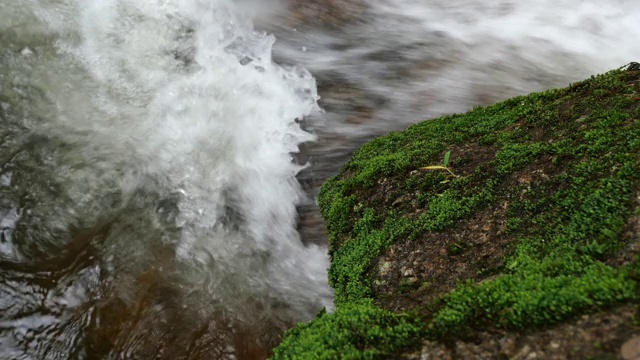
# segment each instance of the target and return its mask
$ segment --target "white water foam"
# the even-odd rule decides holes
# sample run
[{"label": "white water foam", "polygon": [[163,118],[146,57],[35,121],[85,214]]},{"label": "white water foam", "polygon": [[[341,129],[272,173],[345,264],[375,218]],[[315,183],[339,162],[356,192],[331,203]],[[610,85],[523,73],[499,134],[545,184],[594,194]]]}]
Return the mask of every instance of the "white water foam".
[{"label": "white water foam", "polygon": [[182,270],[174,287],[182,290],[184,307],[204,307],[203,302],[215,305],[234,321],[249,324],[272,317],[285,324],[308,320],[324,306],[331,306],[332,295],[326,280],[327,259],[326,248],[303,245],[296,230],[296,207],[305,195],[294,176],[305,166],[293,163],[291,153],[298,152],[298,145],[315,138],[300,128],[299,121],[318,110],[315,79],[301,67],[282,67],[272,61],[271,50],[275,37],[254,30],[248,4],[224,0],[165,0],[159,1],[111,0],[89,1],[25,1],[0,7],[1,12],[17,16],[6,27],[19,31],[21,24],[31,22],[29,30],[37,36],[51,38],[54,46],[48,50],[34,46],[13,72],[24,74],[25,82],[41,90],[46,100],[29,110],[39,113],[23,122],[33,134],[64,146],[64,150],[52,155],[50,166],[40,170],[58,184],[58,196],[52,204],[41,203],[32,216],[43,220],[39,228],[91,228],[122,208],[140,192],[152,192],[175,203],[177,212],[170,217],[170,225],[158,224],[158,204],[150,204],[141,210],[155,227],[169,226],[177,231],[153,241],[125,233],[109,233],[110,242],[102,245],[103,257],[112,263],[106,268],[145,270],[147,247],[163,245],[173,247]]}]

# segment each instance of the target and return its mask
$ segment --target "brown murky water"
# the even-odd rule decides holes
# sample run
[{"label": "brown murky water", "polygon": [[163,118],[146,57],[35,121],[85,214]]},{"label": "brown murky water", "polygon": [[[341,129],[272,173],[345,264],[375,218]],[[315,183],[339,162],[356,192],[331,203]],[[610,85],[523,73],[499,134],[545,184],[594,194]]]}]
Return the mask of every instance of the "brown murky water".
[{"label": "brown murky water", "polygon": [[[558,4],[543,0],[511,2],[387,0],[249,1],[202,0],[149,2],[131,0],[33,1],[0,4],[0,191],[0,359],[264,359],[287,327],[309,319],[332,299],[326,283],[326,238],[314,198],[322,181],[333,174],[359,145],[376,135],[403,128],[416,121],[567,83],[627,63],[640,53],[640,35],[635,24],[640,5],[631,1],[599,2],[573,0]],[[274,34],[277,41],[271,50],[271,38],[251,28],[252,18],[256,28]],[[314,106],[316,86],[323,112]],[[317,138],[300,131],[295,118]],[[307,73],[293,64],[309,69],[316,82]]]}]

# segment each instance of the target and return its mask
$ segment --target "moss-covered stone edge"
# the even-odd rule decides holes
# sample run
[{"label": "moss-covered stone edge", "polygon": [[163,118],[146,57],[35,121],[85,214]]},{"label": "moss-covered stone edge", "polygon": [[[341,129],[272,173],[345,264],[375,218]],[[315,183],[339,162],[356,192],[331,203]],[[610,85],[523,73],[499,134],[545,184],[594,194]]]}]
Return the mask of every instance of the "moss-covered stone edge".
[{"label": "moss-covered stone edge", "polygon": [[418,316],[407,314],[395,314],[375,306],[370,298],[344,304],[331,313],[321,312],[314,321],[308,324],[300,324],[286,333],[286,337],[282,344],[275,349],[273,359],[370,359],[387,358],[393,354],[400,351],[422,336],[424,326]]},{"label": "moss-covered stone edge", "polygon": [[[394,327],[382,326],[384,335],[397,340],[360,342],[353,358],[370,358],[392,353],[424,336],[439,338],[481,323],[520,329],[531,326],[548,325],[585,311],[592,311],[627,301],[638,300],[638,261],[619,267],[607,266],[606,259],[625,245],[621,232],[637,207],[633,197],[638,193],[640,138],[640,113],[638,103],[640,73],[619,69],[561,89],[514,98],[486,108],[477,108],[465,114],[448,116],[415,125],[404,131],[383,136],[363,146],[337,176],[325,182],[319,200],[330,238],[331,266],[328,279],[336,291],[336,312],[289,332],[285,341],[275,352],[275,358],[303,357],[302,348],[321,349],[332,347],[318,334],[348,328],[357,333],[378,319],[402,321],[402,332],[420,336],[396,337]],[[469,282],[432,304],[420,317],[392,314],[373,305],[370,272],[374,260],[396,241],[407,241],[430,232],[446,230],[505,195],[515,199],[509,207],[509,231],[518,238],[496,279],[479,283]],[[463,177],[452,179],[443,187],[446,174],[433,172],[417,177],[406,176],[422,166],[437,164],[451,146],[472,143],[495,147],[495,156]],[[397,191],[413,194],[426,211],[410,215],[369,200],[382,182],[390,178],[400,179]],[[515,186],[507,195],[501,185],[511,175],[542,158],[552,162],[557,171],[546,180],[523,188]],[[320,351],[310,358],[332,358]],[[358,315],[361,311],[371,315],[365,322]],[[340,338],[349,344],[349,335]],[[342,320],[331,322],[332,316]]]}]

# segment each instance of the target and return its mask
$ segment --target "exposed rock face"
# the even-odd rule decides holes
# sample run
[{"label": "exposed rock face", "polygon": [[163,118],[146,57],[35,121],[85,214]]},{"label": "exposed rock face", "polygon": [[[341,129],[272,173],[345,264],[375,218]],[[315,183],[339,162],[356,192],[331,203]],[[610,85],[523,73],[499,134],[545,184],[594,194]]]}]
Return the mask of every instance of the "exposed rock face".
[{"label": "exposed rock face", "polygon": [[319,200],[330,238],[330,282],[336,292],[337,311],[290,331],[281,346],[275,350],[275,358],[330,358],[336,354],[358,358],[458,359],[463,358],[561,359],[590,357],[636,359],[639,351],[640,317],[636,303],[640,300],[640,226],[640,71],[630,66],[564,88],[512,99],[489,107],[420,123],[402,132],[389,134],[364,145],[336,176],[323,185]]},{"label": "exposed rock face", "polygon": [[410,359],[488,359],[493,358],[516,359],[555,359],[560,360],[569,358],[578,359],[615,357],[618,352],[625,359],[625,354],[635,354],[638,339],[634,338],[623,343],[632,334],[638,331],[637,327],[633,326],[634,319],[638,317],[638,309],[632,305],[628,305],[590,315],[585,315],[550,328],[537,331],[526,332],[515,332],[502,329],[476,333],[473,338],[459,339],[450,344],[426,340],[420,350],[406,355]]}]

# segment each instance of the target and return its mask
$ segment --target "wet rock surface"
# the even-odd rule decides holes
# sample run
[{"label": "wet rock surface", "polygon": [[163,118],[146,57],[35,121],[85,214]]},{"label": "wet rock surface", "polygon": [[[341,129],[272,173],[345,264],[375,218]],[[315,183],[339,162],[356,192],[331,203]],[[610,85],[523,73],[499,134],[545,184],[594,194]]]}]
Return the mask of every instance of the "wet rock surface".
[{"label": "wet rock surface", "polygon": [[405,358],[414,360],[425,359],[554,359],[637,359],[639,326],[635,325],[640,319],[640,313],[637,306],[629,305],[617,308],[605,310],[597,314],[585,315],[560,325],[533,332],[515,332],[498,329],[475,333],[463,339],[445,344],[430,341],[424,342],[420,351],[408,354]]},{"label": "wet rock surface", "polygon": [[[325,355],[336,349],[364,357],[427,359],[468,358],[491,359],[539,359],[626,358],[635,356],[640,325],[638,313],[638,243],[640,236],[637,217],[640,193],[638,172],[617,170],[640,162],[636,149],[640,149],[637,100],[640,72],[623,67],[564,88],[520,97],[462,114],[422,122],[402,132],[387,134],[362,146],[336,176],[323,185],[319,201],[327,223],[332,261],[328,276],[336,292],[337,311],[296,329],[276,352],[286,358],[287,351],[304,352],[312,348]],[[602,147],[603,142],[619,148]],[[325,338],[328,332],[339,336]]]},{"label": "wet rock surface", "polygon": [[620,350],[621,357],[625,360],[635,360],[640,359],[640,336],[635,336],[625,342],[622,346]]}]

